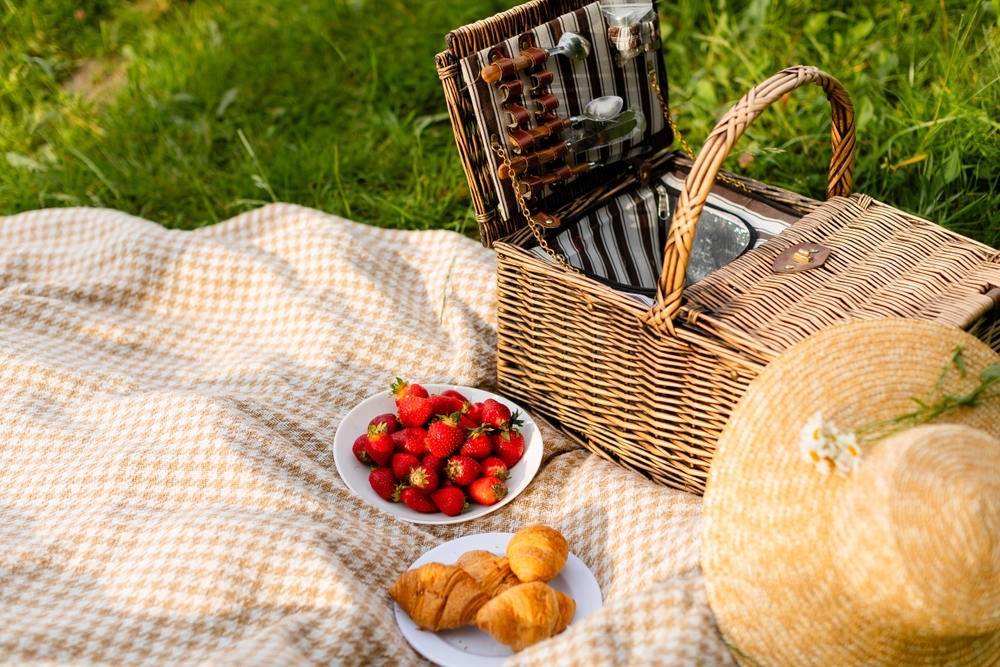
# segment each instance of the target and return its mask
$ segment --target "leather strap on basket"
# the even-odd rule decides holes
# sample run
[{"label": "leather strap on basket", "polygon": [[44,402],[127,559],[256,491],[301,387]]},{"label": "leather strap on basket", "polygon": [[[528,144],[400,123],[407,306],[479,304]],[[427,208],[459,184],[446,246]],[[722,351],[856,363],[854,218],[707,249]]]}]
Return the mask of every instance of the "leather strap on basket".
[{"label": "leather strap on basket", "polygon": [[685,276],[698,219],[721,167],[733,146],[750,124],[769,106],[794,89],[812,83],[820,85],[826,93],[831,105],[832,117],[831,129],[833,152],[829,169],[827,197],[850,195],[854,165],[855,125],[853,105],[846,90],[834,77],[812,66],[794,66],[783,70],[752,89],[725,114],[708,137],[686,180],[675,210],[664,252],[664,264],[658,285],[656,302],[643,318],[646,324],[675,336],[673,321],[681,306]]}]

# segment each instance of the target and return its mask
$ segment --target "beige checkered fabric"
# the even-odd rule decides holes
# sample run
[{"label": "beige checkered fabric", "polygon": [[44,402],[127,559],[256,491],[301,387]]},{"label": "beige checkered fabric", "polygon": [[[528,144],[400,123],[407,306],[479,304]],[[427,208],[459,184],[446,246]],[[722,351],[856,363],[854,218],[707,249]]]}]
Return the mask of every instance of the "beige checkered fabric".
[{"label": "beige checkered fabric", "polygon": [[[584,655],[605,645],[618,664],[654,663],[656,645],[683,664],[694,650],[724,664],[698,578],[675,578],[697,568],[700,499],[663,488],[580,450],[543,423],[547,457],[537,479],[519,499],[492,515],[453,527],[423,528],[394,520],[353,497],[335,471],[332,450],[335,428],[352,406],[400,377],[487,387],[495,380],[495,261],[492,253],[455,233],[383,231],[296,206],[273,205],[195,232],[172,231],[118,212],[88,209],[45,210],[0,219],[0,657],[13,663],[188,665],[426,665],[399,634],[385,588],[418,556],[446,540],[470,533],[513,529],[532,521],[557,526],[597,577],[609,606],[568,634],[516,657],[517,664],[589,664]],[[678,631],[656,631],[650,624],[657,617]]]},{"label": "beige checkered fabric", "polygon": [[659,582],[652,582],[634,595],[607,603],[605,607],[572,626],[559,636],[529,648],[507,661],[504,667],[527,667],[535,665],[571,665],[575,667],[626,667],[649,666],[696,667],[707,665],[735,667],[736,663],[717,633],[714,619],[707,604],[704,581],[699,569]]}]

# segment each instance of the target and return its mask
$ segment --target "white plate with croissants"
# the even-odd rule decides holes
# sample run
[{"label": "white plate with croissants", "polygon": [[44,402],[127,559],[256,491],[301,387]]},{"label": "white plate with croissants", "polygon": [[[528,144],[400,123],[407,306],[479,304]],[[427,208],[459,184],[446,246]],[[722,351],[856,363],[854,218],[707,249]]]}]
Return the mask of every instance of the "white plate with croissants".
[{"label": "white plate with croissants", "polygon": [[569,551],[569,545],[559,532],[547,526],[531,525],[513,533],[489,533],[466,536],[446,543],[426,553],[395,581],[388,591],[395,603],[395,616],[403,635],[418,653],[444,667],[495,667],[516,652],[557,634],[602,606],[602,594],[596,579],[588,567]]}]

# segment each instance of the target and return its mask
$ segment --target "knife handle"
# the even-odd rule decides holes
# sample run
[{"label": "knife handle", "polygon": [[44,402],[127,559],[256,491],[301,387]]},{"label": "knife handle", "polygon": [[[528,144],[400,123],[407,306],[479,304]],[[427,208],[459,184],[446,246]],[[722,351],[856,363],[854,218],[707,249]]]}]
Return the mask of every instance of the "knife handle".
[{"label": "knife handle", "polygon": [[555,116],[548,116],[537,126],[527,130],[536,140],[545,138],[569,128],[572,127],[572,123],[569,119]]},{"label": "knife handle", "polygon": [[565,142],[560,142],[546,149],[518,157],[510,161],[510,170],[506,169],[503,164],[498,171],[498,177],[502,179],[508,178],[511,172],[516,176],[533,169],[537,167],[565,156],[569,151],[569,145]]},{"label": "knife handle", "polygon": [[569,152],[569,145],[565,142],[561,141],[546,149],[535,153],[538,157],[539,164],[544,164],[563,157]]},{"label": "knife handle", "polygon": [[520,181],[522,194],[529,195],[537,194],[547,186],[562,182],[578,174],[588,171],[591,167],[591,163],[585,162],[570,167],[564,164],[557,167],[550,173],[543,176],[528,176]]},{"label": "knife handle", "polygon": [[545,50],[535,47],[530,47],[521,51],[521,55],[514,58],[499,58],[479,72],[481,77],[487,84],[513,77],[517,72],[543,64],[548,59],[548,54]]},{"label": "knife handle", "polygon": [[[510,124],[509,136],[511,145],[518,154],[529,149],[538,140],[551,136],[571,127],[573,123],[567,118],[562,118],[554,116],[547,116],[540,125],[526,130],[516,129],[514,125]],[[510,117],[511,123],[517,119]],[[506,176],[499,176],[505,179]]]}]

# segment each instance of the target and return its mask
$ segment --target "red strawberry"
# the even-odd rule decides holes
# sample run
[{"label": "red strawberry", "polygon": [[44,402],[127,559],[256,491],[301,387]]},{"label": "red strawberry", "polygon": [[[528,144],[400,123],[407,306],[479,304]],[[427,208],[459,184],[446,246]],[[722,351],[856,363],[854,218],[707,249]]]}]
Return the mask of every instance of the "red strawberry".
[{"label": "red strawberry", "polygon": [[482,417],[483,423],[497,428],[502,428],[508,423],[511,418],[511,411],[504,405],[493,399],[487,399],[483,402],[482,413]]},{"label": "red strawberry", "polygon": [[461,447],[460,452],[463,455],[481,461],[490,455],[492,448],[492,444],[489,436],[485,431],[480,428],[472,431]]},{"label": "red strawberry", "polygon": [[403,446],[405,442],[406,437],[405,433],[407,429],[402,429],[404,430],[397,431],[391,435],[394,445],[396,451],[403,451]]},{"label": "red strawberry", "polygon": [[446,488],[457,488],[453,481],[445,476],[441,481],[439,485],[439,489]]},{"label": "red strawberry", "polygon": [[397,377],[390,387],[392,395],[394,395],[396,403],[398,408],[401,401],[405,398],[411,396],[416,396],[424,398],[428,398],[428,392],[421,386],[417,384],[410,384]]},{"label": "red strawberry", "polygon": [[441,488],[431,494],[431,499],[438,508],[444,513],[449,516],[456,516],[469,507],[469,503],[467,502],[463,491],[455,487]]},{"label": "red strawberry", "polygon": [[483,421],[483,403],[466,403],[463,409],[463,415],[472,421],[476,423],[477,426],[481,425]]},{"label": "red strawberry", "polygon": [[453,397],[442,395],[431,395],[428,400],[432,403],[433,408],[432,412],[432,416],[445,415],[449,415],[456,412],[460,413],[465,403]]},{"label": "red strawberry", "polygon": [[387,428],[385,424],[380,424],[368,427],[367,438],[368,442],[365,449],[368,455],[378,466],[383,467],[388,466],[393,454],[395,447],[391,436],[387,432]]},{"label": "red strawberry", "polygon": [[439,477],[444,477],[443,473],[447,462],[445,460],[428,453],[421,460],[421,465],[432,468],[439,473]]},{"label": "red strawberry", "polygon": [[439,477],[436,471],[432,468],[421,465],[417,465],[411,468],[409,476],[409,485],[416,491],[424,495],[428,495],[438,489],[439,485]]},{"label": "red strawberry", "polygon": [[503,481],[509,477],[509,471],[508,466],[500,459],[492,456],[483,460],[481,464],[482,468],[482,475],[485,477],[491,476]]},{"label": "red strawberry", "polygon": [[395,453],[391,459],[391,466],[393,472],[399,480],[406,481],[410,474],[412,467],[420,465],[420,461],[413,455],[406,453]]},{"label": "red strawberry", "polygon": [[420,457],[428,453],[425,441],[428,432],[424,429],[419,427],[407,427],[393,434],[393,439],[398,451],[402,451]]},{"label": "red strawberry", "polygon": [[371,465],[373,460],[367,455],[366,448],[368,442],[368,438],[367,434],[363,434],[356,439],[352,447],[352,450],[357,459],[365,465]]},{"label": "red strawberry", "polygon": [[475,460],[469,457],[459,455],[449,459],[446,465],[445,472],[448,478],[452,480],[456,485],[463,486],[467,486],[473,482],[480,474],[481,468],[480,464]]},{"label": "red strawberry", "polygon": [[369,478],[370,485],[377,494],[384,499],[398,503],[399,497],[397,493],[399,482],[390,468],[378,468],[370,473]]},{"label": "red strawberry", "polygon": [[395,415],[391,413],[387,413],[376,417],[369,422],[369,426],[373,426],[382,423],[386,424],[388,434],[392,434],[399,430],[401,427]]},{"label": "red strawberry", "polygon": [[520,460],[524,453],[525,445],[524,439],[517,429],[505,430],[500,433],[489,436],[493,445],[493,454],[499,458],[506,464],[508,468],[511,468]]},{"label": "red strawberry", "polygon": [[470,496],[477,502],[484,505],[492,505],[507,495],[508,490],[502,481],[494,477],[481,477],[473,482],[468,489]]},{"label": "red strawberry", "polygon": [[405,427],[423,427],[431,417],[433,413],[433,404],[428,398],[413,396],[402,399],[398,404],[399,412],[399,420]]},{"label": "red strawberry", "polygon": [[431,424],[428,428],[426,442],[429,452],[439,458],[447,458],[460,447],[464,439],[464,432],[458,425],[458,420],[453,416],[444,418]]},{"label": "red strawberry", "polygon": [[428,496],[422,495],[414,489],[409,487],[404,487],[400,494],[400,499],[410,508],[423,513],[431,513],[439,511],[438,508]]}]

